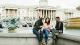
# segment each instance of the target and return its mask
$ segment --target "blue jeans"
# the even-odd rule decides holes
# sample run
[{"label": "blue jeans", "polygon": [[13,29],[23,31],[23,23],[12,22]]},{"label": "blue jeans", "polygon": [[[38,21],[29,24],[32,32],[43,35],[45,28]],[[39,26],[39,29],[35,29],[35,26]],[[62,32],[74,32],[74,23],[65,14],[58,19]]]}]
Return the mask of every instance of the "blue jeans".
[{"label": "blue jeans", "polygon": [[39,43],[42,42],[43,38],[43,31],[40,31],[40,34],[37,30],[33,29],[33,32],[37,37]]},{"label": "blue jeans", "polygon": [[48,36],[49,32],[48,29],[43,29],[43,34],[45,35],[45,39],[46,45],[48,40]]}]

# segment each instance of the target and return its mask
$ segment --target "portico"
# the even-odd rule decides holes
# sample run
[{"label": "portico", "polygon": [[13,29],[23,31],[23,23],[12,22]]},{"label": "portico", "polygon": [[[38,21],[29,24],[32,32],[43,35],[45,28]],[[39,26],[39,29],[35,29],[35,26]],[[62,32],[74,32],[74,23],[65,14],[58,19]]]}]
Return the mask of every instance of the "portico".
[{"label": "portico", "polygon": [[54,8],[48,7],[44,8],[46,7],[39,7],[36,9],[37,13],[38,16],[42,16],[43,18],[47,18],[47,17],[51,19],[52,20],[54,20],[56,13],[56,9]]}]

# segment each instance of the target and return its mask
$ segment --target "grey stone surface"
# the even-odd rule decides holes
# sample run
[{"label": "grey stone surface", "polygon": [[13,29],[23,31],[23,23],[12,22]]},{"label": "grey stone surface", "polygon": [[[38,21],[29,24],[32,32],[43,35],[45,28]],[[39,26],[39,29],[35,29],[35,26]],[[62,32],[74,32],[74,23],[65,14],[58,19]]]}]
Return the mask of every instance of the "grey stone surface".
[{"label": "grey stone surface", "polygon": [[[35,35],[30,33],[31,34],[27,33],[29,34],[25,33],[1,33],[0,36],[0,45],[38,45],[38,42]],[[51,45],[52,43],[52,38],[50,37],[49,36],[48,45]]]},{"label": "grey stone surface", "polygon": [[57,41],[57,45],[80,45],[80,36],[77,36],[64,34],[62,35],[57,36],[59,37]]},{"label": "grey stone surface", "polygon": [[57,45],[80,45],[80,43],[78,42],[73,41],[64,39],[58,39]]},{"label": "grey stone surface", "polygon": [[80,36],[73,35],[65,34],[61,34],[63,35],[58,35],[59,39],[60,38],[71,40],[75,41],[80,42]]},{"label": "grey stone surface", "polygon": [[[0,45],[38,45],[38,42],[35,35],[31,32],[33,31],[29,31],[29,33],[27,30],[27,33],[0,33]],[[67,34],[61,34],[63,35],[58,35],[59,38],[57,44],[60,45],[80,45],[80,36],[71,35]],[[51,34],[49,36],[48,45],[52,45],[52,41]],[[21,29],[21,31],[22,31],[22,30]],[[25,31],[26,31],[26,30],[25,29]]]}]

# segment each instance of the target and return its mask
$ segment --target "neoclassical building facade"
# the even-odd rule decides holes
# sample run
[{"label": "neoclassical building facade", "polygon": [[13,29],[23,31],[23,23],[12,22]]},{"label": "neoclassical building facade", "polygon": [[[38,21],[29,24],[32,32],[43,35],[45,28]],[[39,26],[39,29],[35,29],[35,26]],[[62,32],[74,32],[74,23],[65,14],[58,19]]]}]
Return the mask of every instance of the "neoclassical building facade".
[{"label": "neoclassical building facade", "polygon": [[52,21],[53,19],[54,21],[56,16],[60,16],[62,20],[66,20],[65,19],[76,17],[74,16],[78,17],[79,16],[76,16],[80,14],[78,12],[80,11],[76,11],[67,9],[65,10],[66,9],[61,9],[58,7],[48,6],[48,1],[46,0],[40,0],[39,3],[39,5],[27,6],[21,6],[12,4],[8,4],[2,5],[0,7],[0,18],[3,19],[13,17],[18,17],[22,18],[26,17],[27,18],[28,17],[33,19],[33,18],[37,19],[35,18],[39,18],[39,16],[43,16],[41,17],[45,18],[49,17]]},{"label": "neoclassical building facade", "polygon": [[2,9],[1,12],[1,18],[5,18],[9,17],[7,18],[12,17],[18,17],[22,18],[26,17],[35,18],[39,18],[39,16],[43,16],[41,17],[45,18],[49,17],[52,21],[55,17],[56,13],[56,7],[46,5],[48,4],[48,1],[46,0],[40,0],[39,4],[40,3],[39,5],[27,6],[22,6],[11,4],[6,4],[1,6],[0,9]]}]

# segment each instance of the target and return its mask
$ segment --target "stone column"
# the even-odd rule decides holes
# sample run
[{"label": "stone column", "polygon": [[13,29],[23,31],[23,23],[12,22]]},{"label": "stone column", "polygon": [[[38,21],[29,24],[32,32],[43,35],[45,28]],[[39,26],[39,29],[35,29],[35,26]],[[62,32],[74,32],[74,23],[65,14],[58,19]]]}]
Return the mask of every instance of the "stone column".
[{"label": "stone column", "polygon": [[54,17],[54,13],[52,9],[52,21]]},{"label": "stone column", "polygon": [[46,19],[48,17],[47,14],[47,9],[46,12]]},{"label": "stone column", "polygon": [[39,14],[42,18],[42,10],[40,8],[39,13],[41,14]]},{"label": "stone column", "polygon": [[51,11],[51,21],[52,19],[52,9]]},{"label": "stone column", "polygon": [[44,9],[43,12],[43,19],[45,15],[44,14]]},{"label": "stone column", "polygon": [[52,11],[48,10],[48,14],[50,19],[51,19],[51,12]]},{"label": "stone column", "polygon": [[37,10],[37,18],[39,18],[39,10]]},{"label": "stone column", "polygon": [[43,17],[42,14],[42,8],[40,12],[42,17]]},{"label": "stone column", "polygon": [[41,10],[42,12],[42,18],[44,18],[43,14],[43,10]]},{"label": "stone column", "polygon": [[50,19],[49,11],[47,9],[47,14]]},{"label": "stone column", "polygon": [[52,11],[53,15],[52,16],[54,21],[56,14],[56,10],[54,10]]},{"label": "stone column", "polygon": [[50,11],[48,9],[48,16],[50,19]]}]

